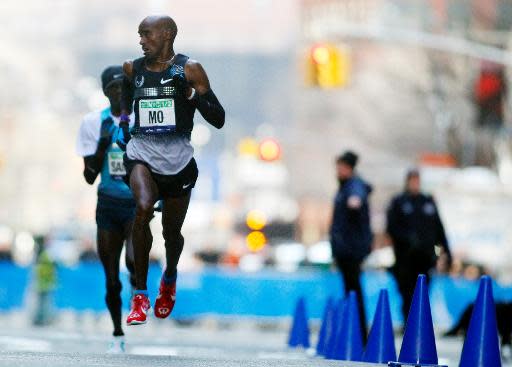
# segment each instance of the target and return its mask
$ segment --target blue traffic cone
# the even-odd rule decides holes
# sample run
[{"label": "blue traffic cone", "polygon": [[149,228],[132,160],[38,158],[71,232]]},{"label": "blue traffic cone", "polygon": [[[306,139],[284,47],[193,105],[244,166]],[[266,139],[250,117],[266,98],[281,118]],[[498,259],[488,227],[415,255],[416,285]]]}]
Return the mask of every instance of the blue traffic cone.
[{"label": "blue traffic cone", "polygon": [[421,273],[418,277],[409,314],[407,319],[405,331],[398,362],[390,362],[388,366],[404,366],[411,365],[416,367],[429,366],[438,366],[438,359],[431,312],[428,294],[428,288],[426,276]]},{"label": "blue traffic cone", "polygon": [[493,297],[492,280],[489,276],[482,276],[480,282],[478,293],[475,303],[463,348],[459,367],[485,367],[490,366],[497,367],[501,367],[501,360],[499,346],[495,305]]},{"label": "blue traffic cone", "polygon": [[305,303],[305,300],[302,296],[297,302],[294,314],[293,321],[288,341],[288,345],[291,347],[297,347],[301,346],[305,348],[309,348],[310,347],[308,322]]},{"label": "blue traffic cone", "polygon": [[336,343],[339,329],[342,324],[342,319],[344,308],[346,303],[344,299],[340,299],[334,307],[333,310],[333,316],[326,333],[326,344],[325,351],[324,355],[326,359],[334,359],[336,350]]},{"label": "blue traffic cone", "polygon": [[333,321],[335,308],[334,307],[334,301],[332,297],[329,297],[326,303],[324,310],[322,322],[321,327],[319,333],[318,340],[316,348],[316,354],[320,356],[324,356],[326,351],[327,343],[327,335]]},{"label": "blue traffic cone", "polygon": [[360,321],[357,296],[355,291],[350,291],[348,299],[345,306],[341,323],[341,327],[338,327],[338,334],[336,340],[336,348],[334,354],[334,359],[338,360],[357,361],[362,361],[363,346],[362,331]]},{"label": "blue traffic cone", "polygon": [[363,362],[378,363],[387,363],[390,361],[395,361],[397,357],[395,348],[393,328],[387,290],[383,289],[380,292],[376,310],[365,351],[363,357]]}]

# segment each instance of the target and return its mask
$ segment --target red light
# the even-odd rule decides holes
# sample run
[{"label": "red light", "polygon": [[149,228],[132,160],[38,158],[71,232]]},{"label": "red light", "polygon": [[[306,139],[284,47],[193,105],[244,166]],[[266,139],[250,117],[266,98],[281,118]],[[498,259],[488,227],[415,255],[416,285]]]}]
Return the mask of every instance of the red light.
[{"label": "red light", "polygon": [[260,144],[259,151],[260,157],[262,160],[270,162],[270,161],[274,161],[280,158],[281,153],[281,149],[280,146],[276,140],[272,139],[264,139]]}]

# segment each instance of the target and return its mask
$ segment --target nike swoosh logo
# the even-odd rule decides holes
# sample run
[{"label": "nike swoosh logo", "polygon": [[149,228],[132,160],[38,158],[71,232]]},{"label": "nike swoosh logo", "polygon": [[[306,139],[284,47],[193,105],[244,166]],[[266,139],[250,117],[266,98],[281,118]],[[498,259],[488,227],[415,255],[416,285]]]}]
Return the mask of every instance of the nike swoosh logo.
[{"label": "nike swoosh logo", "polygon": [[172,78],[168,79],[165,79],[164,81],[163,77],[160,82],[161,84],[165,84],[172,80]]},{"label": "nike swoosh logo", "polygon": [[119,78],[123,76],[123,74],[114,74],[113,77],[113,79],[115,79]]},{"label": "nike swoosh logo", "polygon": [[183,185],[182,188],[185,189],[187,189],[190,185],[191,187],[191,183],[190,183]]}]

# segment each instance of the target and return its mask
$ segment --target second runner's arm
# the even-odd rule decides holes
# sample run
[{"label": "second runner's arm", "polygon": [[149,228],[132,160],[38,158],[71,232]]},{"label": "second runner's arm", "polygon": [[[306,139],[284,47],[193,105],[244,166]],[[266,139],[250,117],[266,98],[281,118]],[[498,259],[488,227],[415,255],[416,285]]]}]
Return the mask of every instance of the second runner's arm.
[{"label": "second runner's arm", "polygon": [[84,169],[83,174],[85,179],[88,184],[92,185],[100,172],[105,158],[106,152],[111,142],[111,135],[105,135],[100,137],[96,151],[94,155],[84,156]]}]

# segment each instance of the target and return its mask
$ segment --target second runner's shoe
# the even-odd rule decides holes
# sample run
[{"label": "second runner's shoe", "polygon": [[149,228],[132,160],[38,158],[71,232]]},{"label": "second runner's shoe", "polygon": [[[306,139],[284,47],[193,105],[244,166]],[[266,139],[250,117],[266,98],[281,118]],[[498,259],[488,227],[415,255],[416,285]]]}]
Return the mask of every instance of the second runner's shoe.
[{"label": "second runner's shoe", "polygon": [[148,297],[143,294],[136,294],[132,300],[132,306],[131,311],[127,319],[127,325],[136,325],[145,324],[147,321],[147,313],[151,307]]},{"label": "second runner's shoe", "polygon": [[163,278],[162,278],[160,283],[159,294],[155,302],[154,308],[154,312],[155,316],[162,319],[168,317],[171,313],[174,307],[176,299],[176,280],[171,284],[165,284]]},{"label": "second runner's shoe", "polygon": [[116,336],[114,337],[113,337],[109,345],[107,352],[109,354],[121,354],[125,353],[125,341],[124,336]]}]

